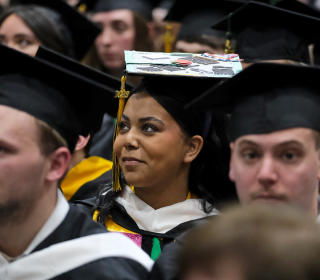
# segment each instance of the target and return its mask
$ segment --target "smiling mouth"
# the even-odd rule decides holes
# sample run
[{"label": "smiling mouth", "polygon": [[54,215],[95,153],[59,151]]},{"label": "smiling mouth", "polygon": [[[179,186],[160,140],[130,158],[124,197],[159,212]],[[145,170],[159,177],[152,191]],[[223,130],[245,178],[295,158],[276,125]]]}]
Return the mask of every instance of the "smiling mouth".
[{"label": "smiling mouth", "polygon": [[270,195],[261,195],[254,197],[254,199],[252,200],[258,201],[256,200],[271,201],[269,202],[276,201],[284,201],[284,198],[280,196]]}]

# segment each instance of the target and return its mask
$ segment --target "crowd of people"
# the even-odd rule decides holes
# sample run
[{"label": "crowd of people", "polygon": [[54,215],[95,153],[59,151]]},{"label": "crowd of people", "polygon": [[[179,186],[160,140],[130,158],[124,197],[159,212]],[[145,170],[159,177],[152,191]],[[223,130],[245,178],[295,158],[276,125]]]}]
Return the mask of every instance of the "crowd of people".
[{"label": "crowd of people", "polygon": [[[320,280],[320,201],[319,192],[320,170],[320,93],[318,81],[320,12],[320,1],[276,0],[202,0],[190,2],[179,0],[13,0],[0,2],[3,6],[0,15],[0,280],[86,279],[153,280]],[[126,70],[125,51],[208,54],[237,54],[243,70],[230,78],[153,74],[141,76]]]}]

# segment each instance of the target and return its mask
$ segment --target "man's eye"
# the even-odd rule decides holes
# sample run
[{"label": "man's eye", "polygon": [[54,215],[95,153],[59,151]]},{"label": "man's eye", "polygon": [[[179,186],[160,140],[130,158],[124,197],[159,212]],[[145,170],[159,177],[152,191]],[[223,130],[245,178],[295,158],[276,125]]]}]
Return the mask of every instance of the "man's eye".
[{"label": "man's eye", "polygon": [[291,161],[295,159],[296,157],[297,156],[293,153],[291,152],[287,152],[283,154],[283,158],[286,160]]},{"label": "man's eye", "polygon": [[27,40],[23,39],[19,41],[19,45],[22,47],[26,47],[26,46],[30,45],[30,42]]}]

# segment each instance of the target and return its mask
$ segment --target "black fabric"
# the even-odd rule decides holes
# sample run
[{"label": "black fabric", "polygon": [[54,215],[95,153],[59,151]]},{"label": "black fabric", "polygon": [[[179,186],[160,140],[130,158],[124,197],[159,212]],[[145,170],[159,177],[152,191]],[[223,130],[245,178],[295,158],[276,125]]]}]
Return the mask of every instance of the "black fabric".
[{"label": "black fabric", "polygon": [[[50,279],[61,280],[73,279],[82,280],[92,279],[97,280],[103,279],[110,280],[120,279],[118,280],[134,280],[147,279],[147,270],[138,263],[129,259],[117,257],[109,257],[88,263]],[[45,249],[52,245],[82,237],[106,232],[106,228],[95,222],[86,214],[77,207],[71,205],[68,214],[62,223],[58,226],[56,230],[52,233],[42,242],[38,245],[32,253]]]},{"label": "black fabric", "polygon": [[71,203],[78,200],[85,200],[93,197],[97,195],[99,190],[99,186],[104,183],[112,180],[112,170],[109,170],[94,180],[87,182],[79,188],[75,194],[73,195],[69,201],[69,203]]},{"label": "black fabric", "polygon": [[152,13],[153,7],[150,2],[151,1],[143,0],[115,0],[117,1],[111,0],[95,0],[95,4],[93,7],[93,13],[103,12],[107,12],[115,10],[124,9],[128,9],[144,17],[148,20],[152,21]]},{"label": "black fabric", "polygon": [[[303,127],[313,129],[320,132],[320,99],[318,83],[318,78],[320,74],[319,68],[281,64],[263,63],[256,63],[229,80],[217,87],[210,89],[198,98],[186,106],[187,109],[209,110],[232,113],[231,130],[232,139],[234,140],[244,135],[269,133],[274,131],[297,127]],[[245,84],[245,90],[242,89]]]},{"label": "black fabric", "polygon": [[92,144],[90,150],[90,156],[98,156],[108,160],[112,161],[113,147],[113,138],[115,127],[115,123],[114,118],[113,118],[107,114],[105,114],[103,120],[101,127],[101,128],[94,136],[92,140]]},{"label": "black fabric", "polygon": [[320,19],[306,15],[300,14],[295,12],[261,3],[254,2],[250,2],[233,12],[232,17],[227,17],[212,26],[213,29],[231,31],[237,38],[236,53],[246,62],[279,59],[289,59],[310,64],[310,58],[308,54],[308,45],[315,41],[317,31],[320,26]]},{"label": "black fabric", "polygon": [[240,1],[216,0],[214,1],[202,0],[192,3],[192,5],[186,5],[186,2],[183,0],[176,0],[173,5],[170,9],[165,19],[166,21],[181,22],[181,27],[178,34],[177,39],[180,40],[186,39],[192,37],[206,35],[210,36],[225,37],[225,32],[223,31],[214,30],[210,27],[216,22],[220,20],[226,16],[231,12],[239,8],[243,3]]},{"label": "black fabric", "polygon": [[72,279],[79,280],[143,280],[147,280],[148,278],[145,268],[133,260],[121,258],[111,257],[112,258],[101,259],[84,265],[80,267],[73,270],[67,272],[51,279],[54,280],[68,280]]},{"label": "black fabric", "polygon": [[15,0],[13,4],[26,5],[35,5],[40,6],[51,9],[60,15],[64,23],[68,28],[72,37],[73,45],[77,60],[80,60],[83,58],[93,44],[95,39],[101,31],[94,23],[78,12],[64,1],[62,0]]},{"label": "black fabric", "polygon": [[[116,201],[113,208],[111,211],[111,216],[114,222],[120,226],[128,230],[136,233],[142,235],[142,248],[150,257],[151,253],[153,244],[153,238],[155,237],[159,239],[161,248],[163,248],[169,244],[171,244],[176,238],[207,219],[208,218],[203,218],[186,222],[181,224],[177,226],[165,233],[157,233],[141,230],[133,219],[128,214],[123,206]],[[75,201],[73,205],[79,208],[87,213],[88,215],[92,217],[91,211],[97,201],[94,197],[83,201]]]},{"label": "black fabric", "polygon": [[101,122],[106,109],[106,105],[113,96],[106,94],[106,89],[100,84],[74,72],[38,58],[35,58],[0,44],[0,58],[2,66],[0,70],[0,104],[8,106],[25,112],[43,121],[53,128],[56,129],[67,142],[70,151],[73,152],[75,146],[79,135],[87,136],[91,131],[93,127]]}]

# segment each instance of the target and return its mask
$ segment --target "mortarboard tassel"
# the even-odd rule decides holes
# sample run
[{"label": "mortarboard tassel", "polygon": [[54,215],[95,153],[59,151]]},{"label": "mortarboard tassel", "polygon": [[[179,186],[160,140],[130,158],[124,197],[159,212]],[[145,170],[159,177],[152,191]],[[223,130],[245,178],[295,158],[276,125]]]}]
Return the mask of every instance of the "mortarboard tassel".
[{"label": "mortarboard tassel", "polygon": [[85,13],[87,9],[87,5],[86,4],[82,4],[78,7],[78,11],[81,13]]},{"label": "mortarboard tassel", "polygon": [[[115,98],[119,98],[119,108],[118,110],[116,123],[114,135],[113,139],[113,143],[114,143],[116,138],[119,133],[120,128],[119,126],[120,120],[124,110],[126,99],[129,96],[130,92],[125,90],[125,88],[126,76],[123,76],[121,80],[121,87],[120,91],[116,91],[116,93]],[[120,179],[120,175],[121,175],[119,162],[114,152],[113,151],[113,155],[112,160],[113,160],[112,175],[112,187],[115,193],[116,192],[120,190],[121,190]]]},{"label": "mortarboard tassel", "polygon": [[172,24],[170,23],[168,23],[166,27],[166,32],[163,38],[165,45],[164,52],[166,53],[170,53],[172,52],[172,48],[175,38],[172,34]]},{"label": "mortarboard tassel", "polygon": [[226,37],[225,52],[225,54],[233,54],[235,51],[231,46],[232,33],[231,30],[231,18],[233,14],[234,13],[229,13],[228,18],[228,32],[226,34],[227,39]]}]

